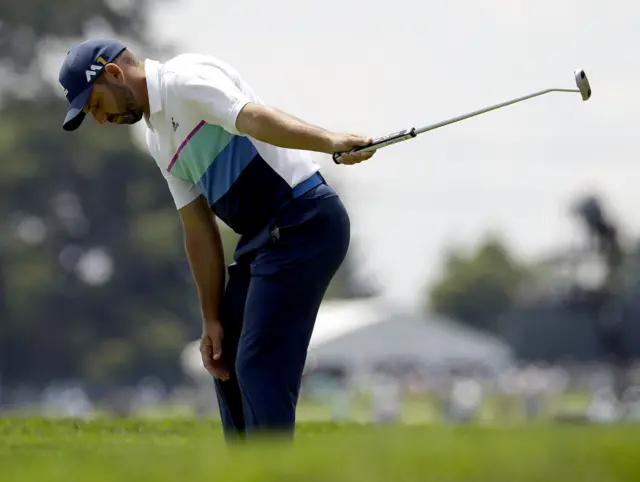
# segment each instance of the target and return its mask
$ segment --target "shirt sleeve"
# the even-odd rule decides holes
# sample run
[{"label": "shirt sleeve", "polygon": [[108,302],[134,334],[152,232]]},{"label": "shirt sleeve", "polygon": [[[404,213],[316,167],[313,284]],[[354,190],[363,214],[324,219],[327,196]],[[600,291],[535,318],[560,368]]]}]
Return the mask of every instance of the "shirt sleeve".
[{"label": "shirt sleeve", "polygon": [[179,99],[188,104],[190,109],[198,115],[205,121],[211,124],[220,126],[230,133],[236,135],[244,135],[236,129],[236,120],[241,110],[251,100],[222,69],[213,66],[199,65],[189,68],[188,70],[175,73],[171,85],[174,94]]},{"label": "shirt sleeve", "polygon": [[146,135],[147,146],[151,155],[155,160],[167,183],[177,210],[181,209],[192,202],[200,196],[201,192],[198,186],[177,177],[161,167],[157,162],[158,150],[157,140],[148,129]]},{"label": "shirt sleeve", "polygon": [[177,210],[179,210],[191,203],[195,200],[202,194],[200,189],[197,185],[184,180],[161,168],[161,170],[167,182],[171,194]]}]

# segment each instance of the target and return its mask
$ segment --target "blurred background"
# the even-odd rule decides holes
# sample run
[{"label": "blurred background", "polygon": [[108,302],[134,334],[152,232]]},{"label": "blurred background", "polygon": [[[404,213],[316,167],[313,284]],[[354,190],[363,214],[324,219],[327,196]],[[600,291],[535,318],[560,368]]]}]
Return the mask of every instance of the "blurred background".
[{"label": "blurred background", "polygon": [[[78,132],[64,133],[61,126],[67,105],[56,77],[68,46],[87,37],[118,36],[139,56],[163,61],[186,50],[214,55],[233,64],[266,102],[327,128],[377,136],[414,125],[421,126],[546,87],[573,87],[573,69],[585,68],[595,94],[586,105],[578,96],[550,95],[466,121],[380,151],[370,162],[353,167],[335,166],[327,156],[316,156],[326,176],[341,194],[352,216],[353,234],[349,256],[327,292],[314,332],[299,409],[300,420],[352,420],[364,422],[474,422],[578,419],[599,422],[640,419],[640,197],[636,112],[640,107],[636,85],[639,5],[622,1],[616,7],[594,0],[404,2],[401,9],[385,3],[356,0],[245,2],[94,0],[3,0],[0,13],[0,411],[60,417],[133,416],[217,417],[212,380],[201,366],[197,346],[200,327],[196,293],[183,248],[179,220],[163,177],[143,145],[144,124],[126,129],[87,122]],[[227,257],[230,262],[237,236],[223,226]]]}]

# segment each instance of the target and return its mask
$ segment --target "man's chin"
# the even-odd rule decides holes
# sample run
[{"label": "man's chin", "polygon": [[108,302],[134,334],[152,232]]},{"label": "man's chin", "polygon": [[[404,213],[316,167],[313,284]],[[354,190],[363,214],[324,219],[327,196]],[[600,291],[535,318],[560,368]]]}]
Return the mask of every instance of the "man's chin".
[{"label": "man's chin", "polygon": [[132,125],[136,124],[142,120],[142,115],[139,116],[135,115],[137,116],[132,116],[125,118],[121,118],[116,121],[116,125],[120,126],[123,125]]},{"label": "man's chin", "polygon": [[118,125],[134,125],[138,123],[143,119],[141,118],[139,118],[137,119],[128,120],[124,122]]}]

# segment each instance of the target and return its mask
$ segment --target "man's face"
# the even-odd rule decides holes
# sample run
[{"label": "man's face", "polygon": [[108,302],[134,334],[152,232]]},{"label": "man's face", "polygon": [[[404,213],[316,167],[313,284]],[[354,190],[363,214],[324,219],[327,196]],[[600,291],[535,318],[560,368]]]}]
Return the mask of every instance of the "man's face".
[{"label": "man's face", "polygon": [[143,108],[135,97],[133,89],[127,84],[123,76],[119,75],[121,71],[113,75],[106,70],[96,81],[93,87],[92,92],[85,106],[85,112],[93,115],[97,122],[101,124],[105,122],[121,125],[130,124],[134,124],[141,120],[143,116]]}]

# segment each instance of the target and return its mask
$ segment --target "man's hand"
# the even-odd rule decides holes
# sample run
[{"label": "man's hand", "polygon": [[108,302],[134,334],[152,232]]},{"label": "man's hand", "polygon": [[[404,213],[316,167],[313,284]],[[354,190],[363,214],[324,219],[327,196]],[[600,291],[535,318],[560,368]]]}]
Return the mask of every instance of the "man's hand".
[{"label": "man's hand", "polygon": [[356,164],[369,159],[375,154],[375,151],[361,152],[350,152],[352,148],[360,147],[364,147],[372,143],[372,139],[370,138],[352,134],[334,134],[332,141],[333,146],[332,149],[333,153],[345,153],[337,159],[337,163],[349,165]]},{"label": "man's hand", "polygon": [[203,324],[203,332],[200,345],[200,351],[203,363],[208,372],[215,378],[225,381],[229,379],[229,371],[222,359],[222,348],[223,330],[220,321],[205,321]]}]

